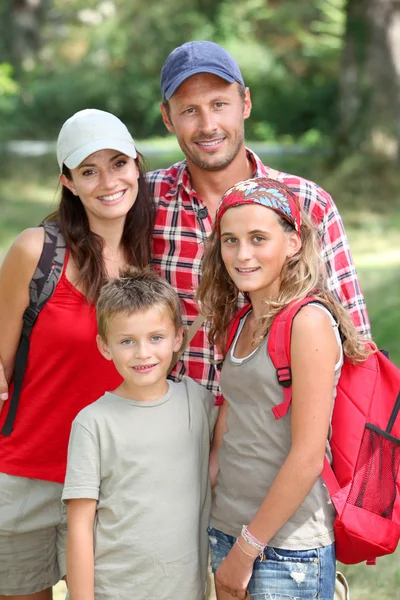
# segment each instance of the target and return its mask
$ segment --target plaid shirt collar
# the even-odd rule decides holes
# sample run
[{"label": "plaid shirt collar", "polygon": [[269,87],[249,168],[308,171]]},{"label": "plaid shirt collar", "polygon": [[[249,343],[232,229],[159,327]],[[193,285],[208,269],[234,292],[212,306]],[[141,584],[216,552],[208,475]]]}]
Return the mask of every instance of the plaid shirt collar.
[{"label": "plaid shirt collar", "polygon": [[[187,161],[183,160],[179,165],[176,181],[176,187],[171,188],[167,193],[166,196],[175,196],[181,186],[188,195],[197,194],[192,187],[189,170],[187,165]],[[261,177],[268,176],[269,168],[264,165],[261,160],[253,151],[246,147],[247,157],[253,166],[253,173],[252,177]]]}]

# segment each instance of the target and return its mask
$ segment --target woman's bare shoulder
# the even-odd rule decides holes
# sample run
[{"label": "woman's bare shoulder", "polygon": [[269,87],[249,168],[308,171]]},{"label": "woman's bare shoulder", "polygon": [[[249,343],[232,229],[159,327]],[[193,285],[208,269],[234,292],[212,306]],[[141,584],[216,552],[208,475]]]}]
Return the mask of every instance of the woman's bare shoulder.
[{"label": "woman's bare shoulder", "polygon": [[43,248],[45,232],[43,227],[37,227],[33,228],[29,228],[21,232],[15,240],[10,248],[10,252],[14,252],[21,255],[28,260],[37,263],[40,257]]},{"label": "woman's bare shoulder", "polygon": [[11,246],[4,259],[3,266],[7,271],[14,270],[16,274],[22,275],[24,279],[31,279],[37,265],[43,249],[44,239],[44,228],[40,227],[26,229],[20,233]]}]

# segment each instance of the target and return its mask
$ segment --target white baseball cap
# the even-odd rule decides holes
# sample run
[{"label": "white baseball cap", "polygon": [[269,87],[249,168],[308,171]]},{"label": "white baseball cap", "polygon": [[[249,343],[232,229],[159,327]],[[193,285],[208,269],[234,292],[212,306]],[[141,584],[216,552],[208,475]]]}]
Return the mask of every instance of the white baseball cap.
[{"label": "white baseball cap", "polygon": [[137,158],[137,153],[134,141],[126,126],[114,114],[95,109],[85,109],[76,113],[65,122],[60,131],[57,142],[57,158],[61,173],[64,164],[70,169],[76,168],[89,155],[99,150],[110,149],[118,151],[132,158]]}]

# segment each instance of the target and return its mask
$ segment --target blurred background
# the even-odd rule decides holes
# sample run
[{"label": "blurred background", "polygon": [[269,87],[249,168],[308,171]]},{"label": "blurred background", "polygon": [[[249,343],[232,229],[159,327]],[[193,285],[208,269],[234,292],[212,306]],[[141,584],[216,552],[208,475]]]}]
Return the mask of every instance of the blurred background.
[{"label": "blurred background", "polygon": [[[270,166],[315,180],[331,193],[343,217],[371,319],[373,335],[380,347],[389,349],[392,359],[400,365],[400,160],[400,2],[394,0],[0,0],[0,260],[20,230],[35,225],[56,206],[59,190],[57,165],[54,152],[56,136],[63,122],[76,111],[90,106],[115,113],[127,124],[150,168],[166,167],[182,157],[178,146],[163,126],[159,110],[159,72],[170,50],[190,39],[208,39],[221,44],[236,57],[252,94],[253,112],[246,124],[247,143]],[[391,600],[400,599],[400,551],[378,562],[377,567],[356,566],[342,569],[350,579],[352,600],[370,599]]]}]

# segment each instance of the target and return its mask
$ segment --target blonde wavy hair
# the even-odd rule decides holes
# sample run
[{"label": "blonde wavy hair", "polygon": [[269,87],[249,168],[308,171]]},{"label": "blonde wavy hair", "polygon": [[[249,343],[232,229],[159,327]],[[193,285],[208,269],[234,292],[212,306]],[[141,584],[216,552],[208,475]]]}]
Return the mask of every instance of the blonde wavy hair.
[{"label": "blonde wavy hair", "polygon": [[[253,338],[253,344],[256,348],[267,334],[276,315],[293,300],[300,300],[308,296],[312,296],[329,310],[338,323],[343,343],[344,354],[354,363],[363,362],[375,349],[371,342],[367,343],[358,333],[348,312],[334,297],[327,287],[327,276],[321,259],[317,233],[308,215],[301,209],[302,226],[300,230],[301,248],[293,257],[287,258],[282,268],[279,294],[273,301],[265,299],[265,313],[260,319]],[[215,344],[224,355],[229,324],[236,312],[240,293],[228,274],[221,256],[221,242],[216,222],[207,242],[202,263],[202,277],[196,296],[200,311],[205,315],[210,327],[208,335],[211,344]],[[288,233],[294,231],[291,224],[274,211],[277,218],[284,231]]]}]

